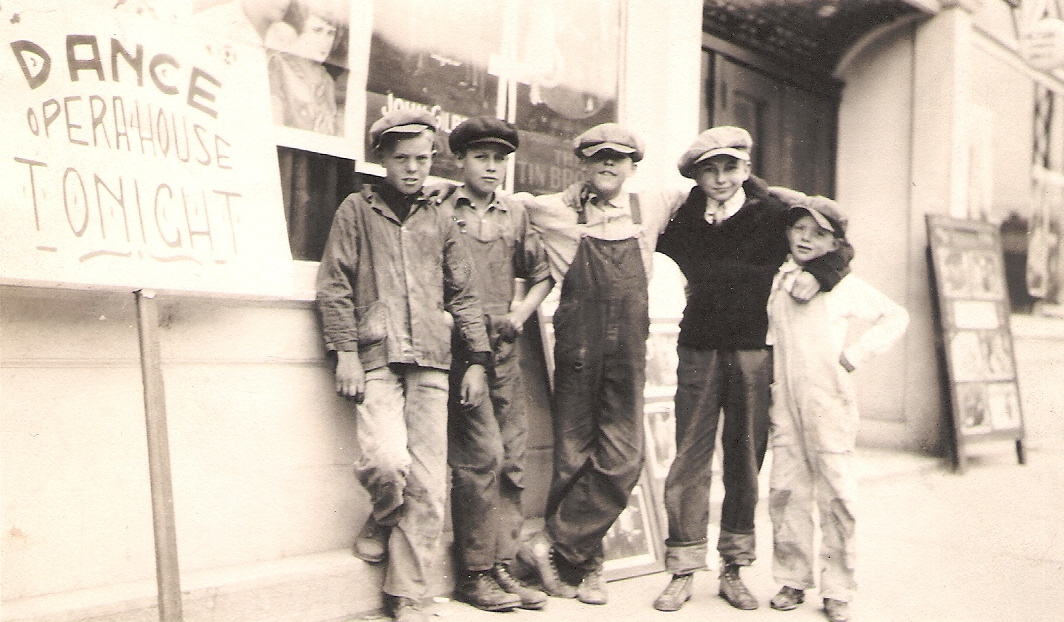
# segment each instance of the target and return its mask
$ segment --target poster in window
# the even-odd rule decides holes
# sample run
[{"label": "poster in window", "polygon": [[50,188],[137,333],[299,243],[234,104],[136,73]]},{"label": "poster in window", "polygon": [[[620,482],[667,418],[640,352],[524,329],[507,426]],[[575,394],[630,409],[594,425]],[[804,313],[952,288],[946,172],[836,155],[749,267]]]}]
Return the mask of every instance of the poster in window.
[{"label": "poster in window", "polygon": [[370,8],[367,0],[196,0],[192,17],[194,23],[219,37],[220,45],[230,45],[233,54],[256,54],[267,67],[275,142],[279,145],[354,159],[361,158],[361,141],[351,137],[361,135],[360,120],[363,114],[361,96],[349,96],[349,92],[359,93],[364,82],[365,50]]},{"label": "poster in window", "polygon": [[521,4],[515,58],[516,100],[513,105],[516,125],[521,133],[522,148],[515,156],[515,190],[536,194],[560,191],[578,178],[577,160],[572,150],[572,139],[593,125],[617,120],[620,55],[622,49],[622,8],[619,0],[591,0],[581,3],[581,11],[574,11],[568,0],[546,0],[542,2]]},{"label": "poster in window", "polygon": [[[460,180],[460,173],[451,156],[447,143],[449,132],[461,122],[473,116],[484,115],[498,116],[503,109],[498,101],[501,94],[499,77],[491,72],[492,62],[503,49],[503,20],[506,3],[489,0],[464,0],[460,2],[447,2],[440,0],[375,0],[373,10],[373,26],[370,40],[363,141],[368,141],[368,127],[379,118],[396,109],[415,108],[426,110],[436,116],[440,131],[437,135],[436,154],[430,175]],[[364,143],[367,162],[378,165],[380,161],[369,144]]]},{"label": "poster in window", "polygon": [[[559,191],[577,178],[577,161],[571,149],[572,138],[595,124],[616,120],[622,11],[620,0],[586,0],[577,11],[565,0],[544,0],[533,3],[513,3],[490,0],[379,0],[375,1],[367,83],[365,127],[391,110],[414,106],[434,113],[440,126],[431,175],[453,179],[461,177],[447,146],[447,135],[458,123],[472,116],[491,115],[510,120],[519,130],[521,145],[514,157],[513,175],[507,182],[507,189],[537,193]],[[380,164],[369,145],[365,145],[368,162]]]}]

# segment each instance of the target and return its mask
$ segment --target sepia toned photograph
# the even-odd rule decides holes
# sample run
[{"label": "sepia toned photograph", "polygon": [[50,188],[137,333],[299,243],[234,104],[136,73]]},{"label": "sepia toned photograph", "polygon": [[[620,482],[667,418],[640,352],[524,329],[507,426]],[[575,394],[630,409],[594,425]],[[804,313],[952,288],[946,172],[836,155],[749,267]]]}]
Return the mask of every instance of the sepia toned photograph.
[{"label": "sepia toned photograph", "polygon": [[1064,286],[1064,0],[0,0],[0,563],[0,622],[524,622],[748,621],[753,622],[1053,622],[1064,617]]}]

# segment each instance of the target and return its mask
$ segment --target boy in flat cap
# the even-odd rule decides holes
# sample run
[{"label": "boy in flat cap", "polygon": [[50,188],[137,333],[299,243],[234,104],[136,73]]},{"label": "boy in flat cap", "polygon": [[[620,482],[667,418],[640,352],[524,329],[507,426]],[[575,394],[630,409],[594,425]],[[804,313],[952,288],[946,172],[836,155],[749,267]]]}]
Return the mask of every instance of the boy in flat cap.
[{"label": "boy in flat cap", "polygon": [[448,372],[452,362],[451,335],[452,322],[464,345],[465,359],[460,399],[475,404],[486,396],[485,366],[489,361],[490,349],[481,306],[476,296],[472,264],[453,218],[422,190],[434,156],[435,118],[423,110],[398,110],[372,123],[369,134],[386,172],[383,184],[368,184],[345,199],[335,215],[316,282],[327,350],[336,354],[336,392],[353,402],[360,455],[355,472],[370,495],[373,508],[355,545],[355,554],[371,564],[388,559],[383,588],[386,609],[400,622],[422,622],[428,619],[418,601],[427,594],[427,571],[435,560],[444,516],[447,475],[446,463]]},{"label": "boy in flat cap", "polygon": [[[450,133],[449,145],[463,174],[464,185],[453,187],[441,206],[453,216],[461,233],[459,237],[473,259],[475,277],[486,318],[493,361],[488,370],[489,398],[475,403],[461,400],[460,383],[465,373],[465,357],[458,355],[451,371],[448,459],[452,470],[451,508],[458,564],[462,570],[456,585],[456,598],[488,611],[505,611],[517,607],[540,610],[546,603],[546,594],[523,583],[511,573],[523,519],[521,504],[528,428],[516,340],[529,316],[536,310],[553,285],[545,253],[531,227],[523,204],[495,193],[504,180],[509,155],[517,149],[520,140],[514,126],[488,115],[465,120]],[[522,279],[528,294],[515,288],[515,279]],[[456,338],[455,352],[463,352],[462,340]]]},{"label": "boy in flat cap", "polygon": [[[841,280],[837,286],[805,303],[797,303],[788,293],[803,267],[844,244],[846,220],[835,201],[819,196],[798,198],[791,203],[786,234],[791,255],[774,276],[768,303],[768,343],[772,345],[775,389],[771,410],[773,459],[770,478],[770,512],[774,534],[774,577],[783,587],[769,602],[774,610],[795,610],[804,600],[804,590],[814,587],[814,503],[820,512],[821,554],[820,593],[829,622],[848,622],[849,604],[857,587],[854,578],[854,496],[856,484],[853,462],[859,416],[850,373],[871,355],[885,351],[904,333],[908,320],[908,312],[852,273]],[[848,320],[861,319],[870,326],[847,346]]]},{"label": "boy in flat cap", "polygon": [[589,604],[604,604],[607,598],[601,573],[604,535],[626,506],[639,477],[644,455],[643,401],[646,344],[649,328],[647,285],[655,243],[682,199],[682,193],[626,191],[625,183],[644,154],[641,141],[620,125],[611,123],[594,126],[575,139],[574,147],[585,177],[562,193],[530,199],[527,204],[532,224],[542,237],[555,281],[561,282],[560,302],[553,320],[555,334],[553,402],[554,469],[545,512],[545,530],[520,549],[519,558],[537,571],[546,590],[553,596],[575,598]]},{"label": "boy in flat cap", "polygon": [[[769,193],[763,181],[751,175],[750,152],[753,143],[747,130],[732,126],[718,126],[701,133],[677,163],[681,174],[697,182],[659,240],[657,249],[674,260],[687,280],[686,303],[678,338],[678,386],[675,402],[677,452],[666,481],[665,499],[668,521],[666,568],[674,577],[653,605],[661,611],[677,611],[691,596],[693,572],[706,568],[711,462],[718,425],[721,418],[724,496],[717,549],[722,559],[719,594],[736,609],[757,609],[758,603],[740,579],[739,570],[755,561],[755,510],[758,497],[758,475],[767,447],[772,375],[772,353],[765,339],[767,327],[766,306],[773,277],[787,255],[786,226],[787,205]],[[791,295],[804,302],[821,290],[830,290],[847,271],[853,249],[846,245],[808,263],[796,275]]]}]

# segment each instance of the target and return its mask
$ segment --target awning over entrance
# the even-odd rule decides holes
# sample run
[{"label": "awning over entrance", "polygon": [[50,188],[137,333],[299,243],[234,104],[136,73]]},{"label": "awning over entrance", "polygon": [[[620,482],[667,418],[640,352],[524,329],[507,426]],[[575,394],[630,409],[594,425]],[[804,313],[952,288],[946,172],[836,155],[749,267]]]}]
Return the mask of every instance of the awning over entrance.
[{"label": "awning over entrance", "polygon": [[862,36],[878,26],[892,22],[905,16],[922,12],[913,2],[901,0],[704,0],[703,17],[703,31],[745,49],[812,73],[831,74],[842,55]]}]

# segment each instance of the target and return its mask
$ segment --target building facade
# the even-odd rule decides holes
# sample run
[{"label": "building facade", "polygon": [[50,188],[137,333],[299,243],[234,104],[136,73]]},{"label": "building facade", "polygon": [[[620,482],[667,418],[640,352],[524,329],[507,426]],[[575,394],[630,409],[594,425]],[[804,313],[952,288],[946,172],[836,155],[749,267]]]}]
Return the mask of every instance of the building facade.
[{"label": "building facade", "polygon": [[[11,87],[0,103],[25,140],[3,147],[13,186],[4,196],[4,246],[29,245],[30,251],[3,255],[0,315],[0,458],[3,531],[2,620],[156,619],[156,562],[135,290],[156,287],[176,535],[186,618],[330,620],[379,607],[379,572],[352,557],[349,549],[369,508],[350,466],[357,456],[352,417],[335,393],[313,304],[313,279],[333,210],[364,176],[381,173],[365,146],[365,128],[390,107],[423,106],[435,112],[445,131],[474,114],[494,114],[517,123],[523,141],[509,176],[508,190],[542,192],[561,189],[575,175],[567,138],[598,122],[619,121],[640,134],[648,145],[635,184],[684,186],[674,163],[700,130],[716,124],[742,124],[755,135],[755,172],[772,183],[835,197],[849,211],[855,270],[909,310],[913,321],[902,343],[858,373],[862,444],[942,455],[948,443],[926,255],[928,213],[1022,223],[1023,292],[1047,310],[1060,302],[1060,229],[1064,208],[1064,80],[1051,33],[1062,8],[1051,0],[729,0],[433,1],[401,0],[307,1],[336,32],[319,55],[297,51],[301,32],[284,19],[252,20],[239,0],[126,2],[121,17],[83,21],[92,2],[4,3],[2,83]],[[647,403],[665,415],[675,370],[675,321],[682,310],[682,283],[663,257],[655,266]],[[534,433],[526,505],[532,519],[541,510],[549,480],[550,442],[545,360],[533,333],[524,352]],[[224,230],[207,202],[160,203],[205,180],[261,194]],[[128,106],[140,96],[147,106],[160,99],[150,144],[142,126],[108,126],[118,97]],[[144,182],[209,158],[214,169],[153,184],[154,210],[138,207]],[[32,12],[46,4],[71,18],[37,32]],[[37,239],[51,200],[64,238]],[[125,271],[108,256],[171,253]],[[434,176],[455,175],[442,144]],[[260,241],[249,260],[238,230]],[[223,68],[247,62],[256,66],[229,79]],[[451,572],[441,563],[437,591],[448,591]],[[44,138],[63,143],[53,151],[29,151]],[[181,118],[192,147],[177,149]],[[82,246],[96,230],[110,245]],[[238,191],[211,185],[216,196],[233,197]],[[62,79],[68,90],[40,96]],[[70,36],[95,34],[96,54],[87,41]]]}]

